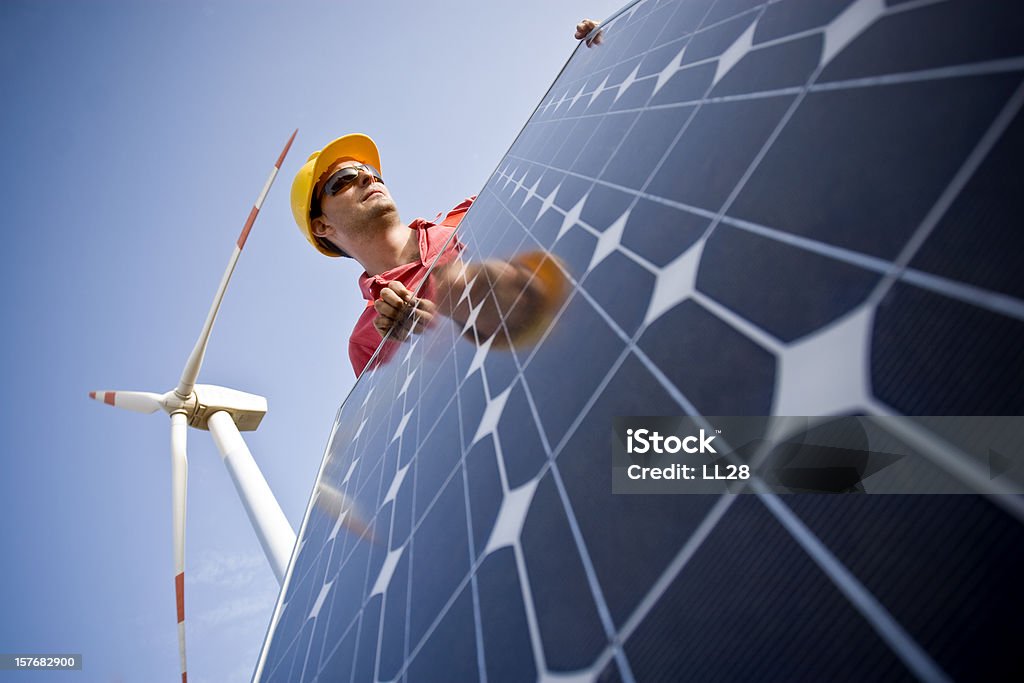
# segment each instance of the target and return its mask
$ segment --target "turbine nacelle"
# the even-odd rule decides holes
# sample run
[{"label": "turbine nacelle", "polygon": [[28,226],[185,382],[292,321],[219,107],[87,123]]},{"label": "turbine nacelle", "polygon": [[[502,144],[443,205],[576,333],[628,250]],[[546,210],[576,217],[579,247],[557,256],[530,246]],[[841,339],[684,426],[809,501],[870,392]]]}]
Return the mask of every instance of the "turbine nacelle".
[{"label": "turbine nacelle", "polygon": [[112,406],[143,413],[152,413],[159,409],[169,413],[185,413],[189,426],[208,431],[209,416],[219,411],[228,413],[239,431],[255,431],[269,408],[265,397],[216,385],[196,384],[188,398],[183,400],[174,390],[161,394],[149,392],[121,391],[90,391],[90,398]]},{"label": "turbine nacelle", "polygon": [[268,410],[267,399],[261,396],[219,386],[213,385],[197,384],[187,404],[193,402],[193,412],[188,413],[190,426],[200,429],[209,430],[208,420],[211,415],[217,412],[227,412],[239,431],[255,431]]}]

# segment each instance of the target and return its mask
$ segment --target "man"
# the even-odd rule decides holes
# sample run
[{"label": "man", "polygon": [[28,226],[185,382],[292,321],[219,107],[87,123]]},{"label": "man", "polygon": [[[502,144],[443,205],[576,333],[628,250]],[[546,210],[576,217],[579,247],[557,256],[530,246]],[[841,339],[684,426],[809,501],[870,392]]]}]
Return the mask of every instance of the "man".
[{"label": "man", "polygon": [[[380,154],[374,141],[364,134],[350,134],[337,139],[309,157],[293,181],[290,200],[296,224],[313,247],[328,257],[351,257],[365,268],[358,285],[367,303],[350,336],[349,357],[357,377],[363,372],[383,337],[401,341],[430,324],[436,311],[435,299],[446,302],[441,312],[461,323],[468,319],[470,301],[485,302],[476,313],[473,338],[479,342],[496,335],[503,326],[506,344],[535,338],[566,290],[559,266],[545,254],[531,253],[509,260],[464,265],[456,260],[465,247],[453,233],[476,197],[470,197],[433,221],[417,218],[407,225],[401,221],[396,205],[382,179]],[[576,39],[583,39],[598,24],[586,18],[576,26]],[[386,344],[375,361],[382,363],[395,353],[395,344]],[[433,281],[427,281],[419,298],[413,294],[425,281],[432,263],[436,265]],[[587,41],[588,47],[601,43],[599,34]],[[462,296],[468,286],[469,297]]]},{"label": "man", "polygon": [[[349,344],[350,360],[357,375],[361,374],[383,337],[394,327],[412,315],[412,325],[399,333],[403,337],[430,322],[435,308],[428,297],[414,298],[413,293],[423,282],[430,266],[437,259],[438,266],[451,262],[463,248],[456,238],[448,241],[475,197],[469,198],[433,222],[418,218],[406,225],[401,220],[395,203],[382,179],[380,155],[374,142],[365,134],[352,134],[338,138],[310,156],[293,181],[291,201],[296,223],[312,246],[329,257],[353,257],[366,271],[359,277],[359,288],[368,303],[352,331]],[[381,363],[394,351],[393,347],[382,352]]]},{"label": "man", "polygon": [[374,142],[362,133],[340,137],[309,157],[294,179],[291,194],[292,213],[300,230],[313,247],[326,256],[354,258],[366,270],[359,278],[359,287],[367,303],[349,338],[349,357],[357,377],[364,371],[384,337],[391,335],[376,357],[375,365],[385,362],[396,352],[397,344],[432,323],[436,311],[464,325],[472,313],[474,322],[465,337],[478,344],[490,339],[493,349],[534,342],[541,335],[567,293],[566,281],[557,259],[543,252],[527,252],[503,261],[464,262],[460,257],[465,247],[453,233],[476,197],[470,197],[432,222],[419,218],[406,225],[402,221],[380,173],[380,155]]}]

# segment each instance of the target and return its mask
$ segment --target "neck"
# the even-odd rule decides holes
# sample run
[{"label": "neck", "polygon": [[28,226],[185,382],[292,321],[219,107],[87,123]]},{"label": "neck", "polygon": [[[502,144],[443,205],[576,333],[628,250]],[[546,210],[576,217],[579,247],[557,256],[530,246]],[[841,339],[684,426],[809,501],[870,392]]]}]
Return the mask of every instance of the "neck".
[{"label": "neck", "polygon": [[377,275],[402,265],[416,261],[420,258],[418,238],[416,232],[396,219],[359,246],[353,245],[348,251],[364,268],[369,276]]}]

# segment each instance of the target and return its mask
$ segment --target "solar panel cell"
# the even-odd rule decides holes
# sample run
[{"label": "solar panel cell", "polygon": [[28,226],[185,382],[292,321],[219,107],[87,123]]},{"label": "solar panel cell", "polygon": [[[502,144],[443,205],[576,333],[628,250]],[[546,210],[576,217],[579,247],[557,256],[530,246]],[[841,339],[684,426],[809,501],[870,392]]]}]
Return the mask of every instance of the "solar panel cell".
[{"label": "solar panel cell", "polygon": [[762,415],[770,413],[775,377],[775,357],[767,351],[692,300],[685,300],[646,328],[638,342],[639,347],[676,387],[686,387],[685,396],[702,415]]},{"label": "solar panel cell", "polygon": [[[1024,413],[1024,383],[1015,380],[1024,377],[1024,353],[1019,340],[1024,339],[1024,321],[1006,316],[906,284],[897,284],[879,308],[872,340],[872,382],[878,397],[902,412],[923,415],[1018,415]],[[1007,382],[1001,380],[1007,377],[1017,379]]]},{"label": "solar panel cell", "polygon": [[794,101],[792,96],[777,96],[755,99],[705,104],[697,110],[682,131],[681,135],[646,188],[648,192],[683,204],[717,212],[731,195]]},{"label": "solar panel cell", "polygon": [[1024,117],[1018,115],[996,144],[938,224],[930,237],[910,263],[911,267],[991,291],[1008,295],[1018,300],[1024,300],[1024,278],[1019,276],[1024,268],[1024,233],[1019,226],[1024,210],[1024,195],[1019,191],[1023,180],[1019,169],[1020,155],[1024,147]]},{"label": "solar panel cell", "polygon": [[717,83],[710,94],[712,98],[764,92],[803,86],[818,66],[823,46],[823,37],[819,32],[803,38],[788,40],[779,44],[752,50],[744,55]]},{"label": "solar panel cell", "polygon": [[783,341],[790,342],[812,333],[848,313],[864,302],[882,276],[878,273],[845,263],[743,230],[722,226],[713,233],[706,243],[697,282],[697,288]]},{"label": "solar panel cell", "polygon": [[478,679],[478,659],[474,629],[471,595],[469,589],[464,589],[452,606],[446,613],[432,634],[421,647],[409,665],[408,676],[410,680],[468,681]]},{"label": "solar panel cell", "polygon": [[821,28],[827,25],[852,4],[854,0],[782,0],[784,1],[769,4],[757,23],[753,43],[757,44],[786,37]]}]

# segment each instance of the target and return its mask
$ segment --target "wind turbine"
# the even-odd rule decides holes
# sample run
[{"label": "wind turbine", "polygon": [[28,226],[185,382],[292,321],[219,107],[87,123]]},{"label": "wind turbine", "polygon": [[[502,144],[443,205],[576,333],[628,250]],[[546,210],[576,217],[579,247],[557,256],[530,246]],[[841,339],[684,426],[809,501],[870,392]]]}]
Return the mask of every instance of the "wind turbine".
[{"label": "wind turbine", "polygon": [[187,683],[184,619],[184,550],[187,472],[186,440],[188,426],[211,432],[267,558],[279,582],[283,583],[287,566],[296,537],[239,431],[255,431],[267,410],[267,403],[264,397],[219,386],[196,384],[210,335],[221,302],[238,259],[264,200],[297,133],[297,128],[287,142],[253,207],[239,236],[197,341],[186,363],[176,388],[163,394],[128,391],[90,391],[90,397],[112,406],[147,414],[162,409],[171,417],[172,492],[173,533],[178,636],[182,683]]}]

